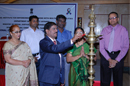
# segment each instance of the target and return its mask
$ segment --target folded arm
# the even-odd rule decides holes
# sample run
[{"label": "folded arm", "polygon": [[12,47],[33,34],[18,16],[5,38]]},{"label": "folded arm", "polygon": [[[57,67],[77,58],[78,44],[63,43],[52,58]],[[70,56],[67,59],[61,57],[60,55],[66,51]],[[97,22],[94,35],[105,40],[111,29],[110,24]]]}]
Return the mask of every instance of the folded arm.
[{"label": "folded arm", "polygon": [[5,56],[4,54],[5,61],[10,64],[15,65],[21,65],[27,68],[30,64],[31,62],[30,58],[29,60],[19,61],[21,60],[12,59],[10,54],[6,54]]}]

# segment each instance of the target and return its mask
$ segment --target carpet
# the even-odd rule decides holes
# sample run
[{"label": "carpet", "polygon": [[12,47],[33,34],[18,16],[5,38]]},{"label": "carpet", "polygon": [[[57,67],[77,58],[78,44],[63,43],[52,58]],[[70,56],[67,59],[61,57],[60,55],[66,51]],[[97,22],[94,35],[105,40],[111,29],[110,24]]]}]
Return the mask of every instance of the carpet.
[{"label": "carpet", "polygon": [[[93,86],[100,86],[100,81],[94,81],[94,82]],[[114,86],[112,81],[110,84],[110,86]]]},{"label": "carpet", "polygon": [[5,86],[5,75],[0,75],[0,86]]},{"label": "carpet", "polygon": [[[5,75],[0,75],[0,86],[5,86]],[[94,81],[93,86],[100,86],[100,81]],[[112,81],[110,86],[113,86],[113,82]]]}]

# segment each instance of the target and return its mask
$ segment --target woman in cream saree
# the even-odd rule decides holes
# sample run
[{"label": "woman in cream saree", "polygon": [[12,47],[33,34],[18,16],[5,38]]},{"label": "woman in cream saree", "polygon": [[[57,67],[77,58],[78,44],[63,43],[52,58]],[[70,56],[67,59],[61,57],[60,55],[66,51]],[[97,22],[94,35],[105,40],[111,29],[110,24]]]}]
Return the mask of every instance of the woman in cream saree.
[{"label": "woman in cream saree", "polygon": [[[29,47],[26,43],[21,41],[18,42],[15,40],[16,36],[17,38],[16,34],[12,34],[14,33],[10,31],[12,38],[13,39],[11,39],[5,43],[4,48],[3,46],[3,51],[6,63],[5,76],[6,82],[6,86],[38,86],[38,82],[37,77],[36,69],[33,57],[31,53],[31,51]],[[13,27],[12,25],[13,31],[17,32],[19,35],[20,31],[19,27],[17,25],[13,25]],[[19,31],[19,34],[18,32],[16,31]],[[13,38],[14,36],[15,38]],[[16,45],[16,41],[17,43]]]}]

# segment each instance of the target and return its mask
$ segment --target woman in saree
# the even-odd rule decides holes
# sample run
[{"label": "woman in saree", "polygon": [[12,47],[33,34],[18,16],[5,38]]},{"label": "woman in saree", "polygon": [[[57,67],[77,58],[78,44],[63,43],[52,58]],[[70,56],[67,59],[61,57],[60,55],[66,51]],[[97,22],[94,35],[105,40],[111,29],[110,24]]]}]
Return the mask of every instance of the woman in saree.
[{"label": "woman in saree", "polygon": [[38,86],[38,82],[37,77],[36,69],[33,56],[32,55],[30,48],[26,43],[19,40],[21,34],[20,29],[18,25],[12,25],[9,30],[11,37],[11,39],[7,41],[4,45],[3,49],[4,57],[6,62],[5,75],[6,82],[6,86]]},{"label": "woman in saree", "polygon": [[[87,54],[89,53],[89,45],[86,43],[84,38],[80,38],[82,39],[78,39],[75,43],[72,49],[68,51],[67,56],[67,62],[71,62],[70,70],[69,75],[69,86],[89,86],[88,77],[88,72],[89,58]],[[77,27],[74,32],[74,34],[81,35],[85,34],[84,33],[84,31],[81,27]],[[96,52],[96,49],[93,50]],[[96,60],[96,57],[95,58]]]}]

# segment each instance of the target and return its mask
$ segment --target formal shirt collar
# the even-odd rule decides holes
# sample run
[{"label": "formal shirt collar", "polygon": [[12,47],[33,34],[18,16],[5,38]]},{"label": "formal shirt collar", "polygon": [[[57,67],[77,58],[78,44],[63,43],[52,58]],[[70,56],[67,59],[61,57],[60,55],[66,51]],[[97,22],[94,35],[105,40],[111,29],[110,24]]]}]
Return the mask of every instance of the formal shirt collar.
[{"label": "formal shirt collar", "polygon": [[[63,31],[62,34],[65,30],[65,28],[63,28]],[[59,33],[60,32],[61,33],[59,30],[59,29],[57,29]]]},{"label": "formal shirt collar", "polygon": [[29,28],[31,31],[36,32],[38,28],[37,27],[35,31],[30,27]]},{"label": "formal shirt collar", "polygon": [[111,29],[115,28],[115,29],[120,25],[118,24],[114,27],[110,25]]},{"label": "formal shirt collar", "polygon": [[52,38],[48,36],[51,40],[52,42],[55,41],[56,41],[56,39],[52,39]]},{"label": "formal shirt collar", "polygon": [[113,30],[113,27],[115,30],[119,28],[116,28],[120,25],[118,23],[114,28],[112,25],[109,25],[107,30],[106,28],[108,34],[112,32],[111,31]]}]

